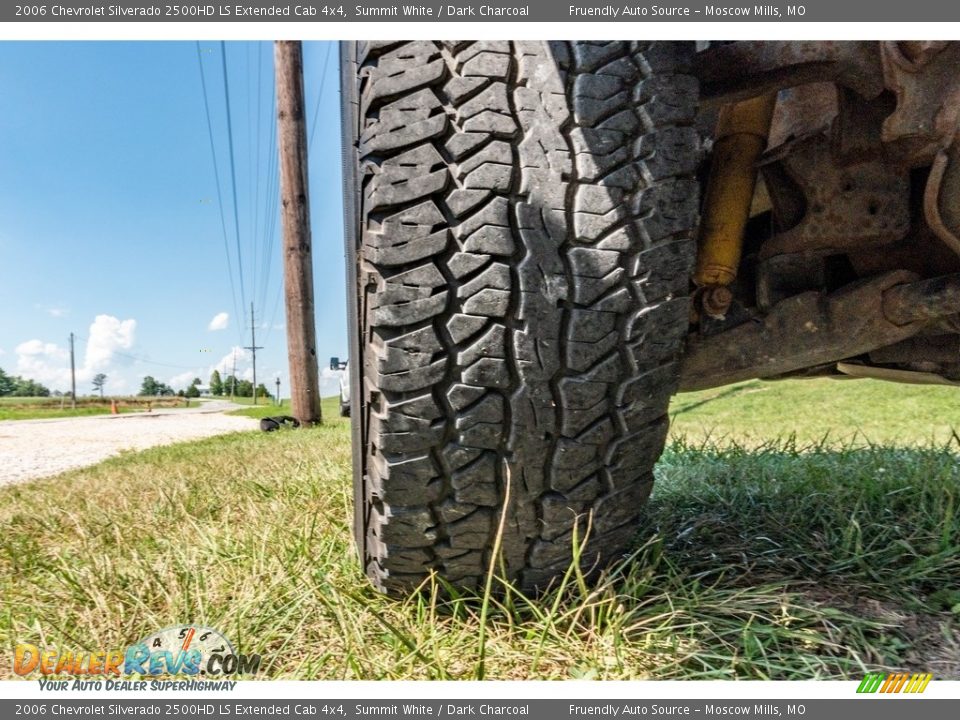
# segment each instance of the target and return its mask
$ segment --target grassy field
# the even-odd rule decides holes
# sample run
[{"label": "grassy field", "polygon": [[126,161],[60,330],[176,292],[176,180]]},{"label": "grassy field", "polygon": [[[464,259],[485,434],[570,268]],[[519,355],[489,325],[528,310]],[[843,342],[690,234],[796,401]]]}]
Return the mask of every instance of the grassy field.
[{"label": "grassy field", "polygon": [[[84,470],[0,490],[0,588],[6,601],[0,617],[0,647],[21,641],[91,649],[126,645],[158,628],[189,621],[218,627],[244,651],[263,654],[263,677],[312,679],[543,678],[765,679],[856,678],[871,670],[930,671],[937,677],[960,678],[960,476],[956,444],[921,442],[930,437],[951,437],[950,393],[909,394],[910,426],[904,419],[904,387],[807,381],[774,386],[762,383],[677,398],[675,431],[658,471],[658,483],[630,556],[591,586],[573,571],[547,596],[534,601],[502,586],[481,623],[482,603],[476,596],[443,600],[435,585],[402,603],[380,597],[364,582],[352,548],[349,425],[336,414],[336,398],[324,402],[325,425],[310,430],[237,434],[129,454]],[[732,401],[740,395],[751,410],[732,415]],[[10,653],[0,653],[0,675],[9,675]],[[851,442],[851,420],[864,432]]]},{"label": "grassy field", "polygon": [[[99,415],[111,413],[111,398],[102,399],[96,398],[77,398],[77,408],[71,408],[69,399],[65,399],[61,408],[61,398],[51,397],[24,398],[19,397],[2,397],[0,401],[0,421],[10,420],[48,419]],[[167,398],[115,397],[119,413],[139,412],[146,411],[148,402],[154,408],[183,406],[185,401],[178,397]]]},{"label": "grassy field", "polygon": [[[279,415],[289,415],[291,411],[289,400],[283,400],[280,406],[276,405],[272,400],[266,403],[261,398],[257,406],[253,406],[250,398],[243,398],[237,400],[247,401],[238,403],[251,405],[251,407],[232,411],[227,414],[258,418]],[[328,416],[325,412],[324,415],[325,419],[331,419],[337,415]]]},{"label": "grassy field", "polygon": [[[246,397],[236,396],[231,399],[228,393],[224,395],[213,399],[224,400],[228,400],[240,405],[253,405],[253,397]],[[263,407],[276,406],[273,397],[265,397],[258,395],[257,400],[257,407]],[[289,405],[289,399],[283,402]]]},{"label": "grassy field", "polygon": [[904,385],[872,380],[819,378],[786,382],[749,381],[726,387],[678,395],[671,407],[672,435],[719,444],[761,444],[773,438],[792,439],[801,445],[866,446],[873,444],[904,446],[940,445],[959,440],[953,430],[960,431],[960,387]]}]

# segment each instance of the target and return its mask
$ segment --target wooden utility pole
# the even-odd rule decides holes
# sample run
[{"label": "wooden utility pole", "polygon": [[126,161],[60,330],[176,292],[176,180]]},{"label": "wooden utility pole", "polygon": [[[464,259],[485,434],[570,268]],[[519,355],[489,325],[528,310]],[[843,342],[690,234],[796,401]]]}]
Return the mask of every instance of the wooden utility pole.
[{"label": "wooden utility pole", "polygon": [[70,341],[70,358],[71,380],[71,406],[74,410],[76,407],[76,393],[75,370],[74,347],[74,335],[71,331],[69,339]]},{"label": "wooden utility pole", "polygon": [[274,54],[277,95],[277,120],[283,242],[286,326],[290,373],[291,414],[304,426],[321,422],[321,415],[314,312],[311,236],[309,218],[307,147],[303,89],[302,46],[299,41],[276,41]]},{"label": "wooden utility pole", "polygon": [[251,345],[244,348],[252,351],[253,382],[253,404],[257,405],[257,393],[256,370],[256,349],[263,349],[262,346],[256,346],[255,335],[254,308],[253,302],[251,302]]}]

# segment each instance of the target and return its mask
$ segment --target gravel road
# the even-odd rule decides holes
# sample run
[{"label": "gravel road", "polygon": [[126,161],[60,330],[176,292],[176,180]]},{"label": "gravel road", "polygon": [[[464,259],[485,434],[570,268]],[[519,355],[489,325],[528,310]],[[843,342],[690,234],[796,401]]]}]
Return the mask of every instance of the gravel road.
[{"label": "gravel road", "polygon": [[258,429],[258,423],[255,419],[221,414],[223,410],[244,407],[221,401],[213,401],[194,409],[157,410],[153,412],[44,420],[8,421],[0,422],[0,486],[52,475],[71,469],[91,465],[129,449],[139,449],[238,431]]}]

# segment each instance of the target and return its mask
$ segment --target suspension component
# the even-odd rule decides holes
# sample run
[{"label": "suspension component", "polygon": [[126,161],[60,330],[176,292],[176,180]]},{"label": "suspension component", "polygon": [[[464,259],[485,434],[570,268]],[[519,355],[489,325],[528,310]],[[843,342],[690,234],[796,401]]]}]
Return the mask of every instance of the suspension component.
[{"label": "suspension component", "polygon": [[757,161],[766,147],[777,96],[773,93],[725,106],[720,111],[702,220],[697,262],[693,280],[698,286],[706,288],[705,295],[713,300],[703,310],[712,316],[723,316],[729,304],[716,303],[718,299],[733,298],[729,293],[713,293],[710,288],[729,285],[736,277],[742,253],[743,238],[757,179]]}]

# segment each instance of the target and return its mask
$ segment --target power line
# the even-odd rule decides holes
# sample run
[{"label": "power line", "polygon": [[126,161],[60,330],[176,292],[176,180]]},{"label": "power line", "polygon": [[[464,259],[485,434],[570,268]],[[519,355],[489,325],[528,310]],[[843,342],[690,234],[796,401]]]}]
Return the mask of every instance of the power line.
[{"label": "power line", "polygon": [[327,42],[327,48],[317,98],[308,144],[308,154],[312,148],[312,143],[319,113],[320,104],[323,94],[331,48],[334,42]]},{"label": "power line", "polygon": [[151,360],[134,355],[114,350],[111,353],[117,355],[138,361],[146,364],[179,369],[195,371],[197,366],[186,366]]},{"label": "power line", "polygon": [[275,242],[277,222],[277,211],[279,200],[279,184],[278,161],[276,145],[276,121],[273,102],[270,104],[272,117],[271,130],[271,147],[273,151],[271,155],[268,171],[267,208],[264,226],[264,280],[261,292],[261,306],[265,306],[266,301]]},{"label": "power line", "polygon": [[276,211],[279,199],[278,160],[276,144],[276,133],[275,98],[272,91],[269,106],[271,129],[271,136],[269,146],[267,177],[267,188],[265,197],[266,207],[263,222],[263,247],[262,264],[264,268],[260,291],[260,305],[265,310],[267,301],[277,221]]},{"label": "power line", "polygon": [[279,307],[279,301],[282,294],[283,285],[282,280],[278,287],[274,300],[270,323],[267,328],[267,332],[265,342],[269,340],[270,334],[273,330],[275,318]]},{"label": "power line", "polygon": [[[115,349],[110,349],[111,354],[117,355],[131,359],[148,364],[156,365],[180,369],[191,370],[195,370],[196,366],[186,366],[157,361],[150,360],[146,358],[128,353],[123,352]],[[75,341],[85,342],[89,342],[90,338],[87,336],[73,334]]]},{"label": "power line", "polygon": [[[324,91],[328,65],[333,42],[327,44],[326,52],[317,96],[308,144],[308,157],[319,115],[319,111]],[[283,287],[282,282],[277,289],[266,337],[268,340],[272,331]],[[270,252],[267,256],[267,268],[273,255],[272,249],[276,232],[276,221],[270,228]],[[274,194],[276,195],[275,208],[279,198],[279,186]],[[276,125],[274,112],[274,131]],[[277,172],[277,186],[279,175]]]},{"label": "power line", "polygon": [[[276,213],[279,202],[279,174],[275,168],[271,174],[268,168],[268,175],[272,190],[269,199],[273,204],[268,213],[267,221],[269,225],[265,223],[264,230],[266,240],[264,256],[265,273],[264,280],[261,285],[261,307],[266,308],[269,272],[271,267],[276,234]],[[333,43],[327,43],[311,128],[308,144],[308,154],[311,147],[318,120],[320,107],[324,92],[325,84]],[[275,146],[276,128],[276,113],[273,112],[271,147]],[[282,282],[277,291],[272,316],[275,317],[282,286]],[[268,328],[268,338],[273,326],[273,319]],[[274,154],[270,160],[275,160],[276,153],[274,147]]]},{"label": "power line", "polygon": [[[333,44],[328,42],[317,96],[308,144],[308,156],[318,119],[320,106],[323,96],[329,60]],[[271,313],[271,319],[267,329],[266,339],[268,340],[272,331],[282,292],[283,286],[282,281],[277,290],[273,304],[273,309]],[[269,250],[266,256],[266,263],[268,271],[273,254],[272,250],[276,231],[275,215],[271,215],[274,221],[270,228],[270,238],[267,246]],[[277,184],[277,189],[275,192],[274,213],[279,200],[278,172],[276,176]],[[263,290],[264,300],[261,304],[265,310],[266,288],[265,284]],[[276,127],[276,113],[273,113],[274,123],[274,135]],[[275,178],[271,176],[271,182]]]},{"label": "power line", "polygon": [[257,258],[257,242],[256,225],[254,221],[256,201],[254,193],[254,186],[256,179],[253,151],[254,146],[253,135],[253,106],[252,83],[253,75],[251,63],[251,43],[246,43],[246,79],[247,131],[246,137],[247,153],[247,167],[248,213],[250,244],[250,255],[252,259],[251,278],[251,300],[256,297],[258,263]]},{"label": "power line", "polygon": [[238,267],[240,278],[240,294],[243,308],[246,304],[243,269],[237,196],[237,188],[232,123],[227,64],[225,46],[225,41],[221,41],[221,52],[223,71],[223,79],[225,98],[230,161],[232,185],[233,207],[234,214]]},{"label": "power line", "polygon": [[[231,294],[235,317],[239,317],[235,285],[232,272],[232,264],[230,256],[225,217],[223,210],[223,203],[215,145],[205,77],[202,60],[202,53],[199,40],[196,44],[198,64],[200,74],[210,148],[214,170],[219,212],[221,223]],[[238,326],[238,337],[242,337]]]},{"label": "power line", "polygon": [[259,222],[260,196],[260,172],[262,155],[261,150],[261,124],[263,112],[262,105],[262,42],[257,42],[257,85],[256,108],[256,154],[255,177],[255,190],[253,208],[253,218],[252,231],[254,239],[256,239]]}]

